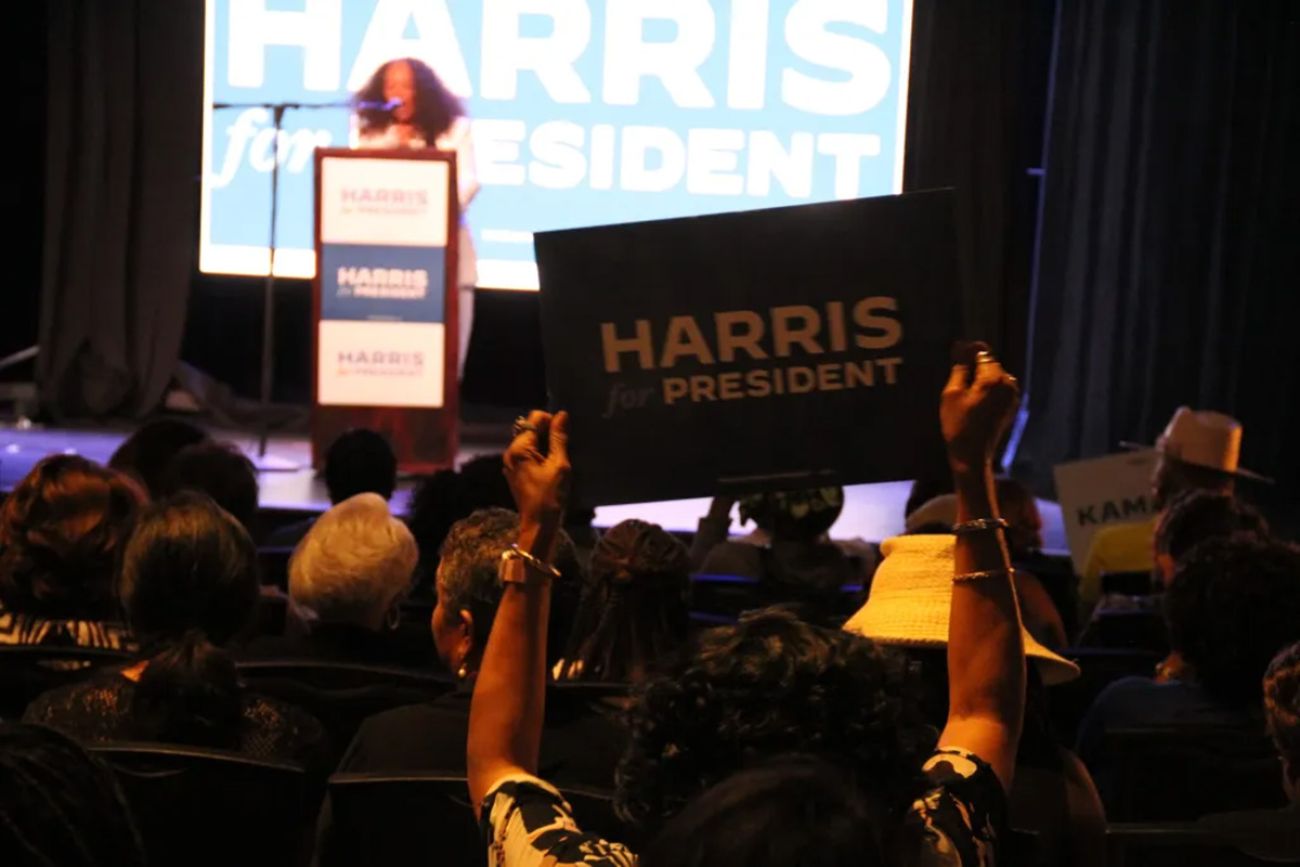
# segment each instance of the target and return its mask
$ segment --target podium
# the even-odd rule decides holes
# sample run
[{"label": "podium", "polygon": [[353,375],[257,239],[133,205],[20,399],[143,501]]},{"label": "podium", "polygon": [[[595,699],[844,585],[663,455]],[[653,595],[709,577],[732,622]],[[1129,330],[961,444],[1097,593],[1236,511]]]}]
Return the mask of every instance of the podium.
[{"label": "podium", "polygon": [[349,428],[366,426],[388,437],[402,471],[424,473],[454,464],[458,443],[458,321],[457,246],[459,221],[455,155],[439,151],[320,149],[315,152],[315,244],[317,269],[313,285],[313,404],[311,422],[312,462],[319,468],[332,441]]}]

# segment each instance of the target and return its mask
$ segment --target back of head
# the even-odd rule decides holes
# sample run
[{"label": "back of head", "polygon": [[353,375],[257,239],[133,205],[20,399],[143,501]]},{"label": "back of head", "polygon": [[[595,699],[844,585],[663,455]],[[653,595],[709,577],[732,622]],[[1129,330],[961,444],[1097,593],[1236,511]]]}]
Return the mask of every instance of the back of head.
[{"label": "back of head", "polygon": [[1176,562],[1196,545],[1205,540],[1242,534],[1263,538],[1269,534],[1267,522],[1257,510],[1230,494],[1199,489],[1181,492],[1169,502],[1160,516],[1155,533],[1155,547],[1157,552],[1167,554]]},{"label": "back of head", "polygon": [[763,493],[744,497],[739,504],[739,512],[742,522],[753,520],[758,527],[769,532],[774,539],[802,542],[809,542],[824,536],[838,519],[843,507],[843,489],[839,487],[823,487],[794,491]]},{"label": "back of head", "polygon": [[477,510],[494,508],[513,509],[513,500],[504,476],[501,455],[488,455],[475,458],[465,463],[460,471],[441,470],[421,480],[413,492],[407,516],[408,523],[419,547],[421,581],[430,581],[438,566],[441,547],[453,524],[469,516]]},{"label": "back of head", "polygon": [[1285,764],[1289,782],[1294,792],[1293,797],[1300,796],[1300,642],[1296,642],[1281,651],[1272,661],[1264,676],[1263,687],[1265,715],[1269,731]]},{"label": "back of head", "polygon": [[902,810],[914,794],[923,758],[934,745],[935,731],[924,723],[916,702],[915,686],[904,660],[859,636],[803,623],[786,610],[771,608],[748,613],[736,624],[704,632],[674,670],[643,685],[630,715],[631,743],[617,774],[619,808],[629,820],[653,831],[700,793],[744,767],[796,748],[836,763],[872,785],[872,794],[892,810]]},{"label": "back of head", "polygon": [[89,754],[69,738],[51,729],[28,725],[0,724],[0,848],[6,863],[60,867],[136,867],[145,863],[141,846],[129,808],[110,768]]},{"label": "back of head", "polygon": [[209,437],[202,429],[188,422],[174,419],[159,419],[145,424],[139,428],[121,444],[109,459],[108,465],[112,468],[128,474],[142,483],[151,497],[163,496],[164,475],[168,465],[178,452],[188,446],[206,441]]},{"label": "back of head", "polygon": [[464,463],[458,470],[460,485],[457,494],[459,509],[466,516],[477,509],[498,508],[513,508],[514,502],[504,472],[504,462],[501,454],[479,455]]},{"label": "back of head", "polygon": [[97,465],[79,456],[58,455],[44,458],[15,486],[0,511],[0,601],[10,610],[56,619],[117,619],[117,610],[113,584],[117,561],[144,496],[138,486],[123,474]]},{"label": "back of head", "polygon": [[385,437],[372,430],[357,427],[343,433],[330,446],[325,457],[324,476],[331,503],[337,504],[358,494],[373,493],[385,500],[391,499],[396,486],[397,463],[395,454]]},{"label": "back of head", "polygon": [[1153,497],[1156,508],[1163,509],[1176,497],[1189,491],[1200,490],[1224,494],[1232,494],[1235,488],[1235,475],[1220,470],[1184,461],[1167,454],[1161,454],[1155,472],[1153,490]]},{"label": "back of head", "polygon": [[691,801],[682,811],[668,821],[640,858],[642,867],[870,867],[887,864],[888,816],[860,790],[843,770],[821,759],[798,755],[782,756],[730,776]]},{"label": "back of head", "polygon": [[[485,647],[502,593],[498,570],[501,556],[517,540],[519,523],[517,514],[504,508],[484,508],[455,523],[441,545],[438,575],[439,604],[452,611],[468,610],[473,618],[473,643],[479,654]],[[581,586],[582,575],[571,540],[561,530],[555,564],[561,575],[553,587],[548,644],[548,661],[556,661],[571,622],[577,594],[575,588]]]},{"label": "back of head", "polygon": [[1169,625],[1171,646],[1182,654],[1198,681],[1215,700],[1232,707],[1257,706],[1261,696],[1261,680],[1270,661],[1279,650],[1300,638],[1300,547],[1247,537],[1209,540],[1193,548],[1181,561],[1165,596],[1165,613]]},{"label": "back of head", "polygon": [[131,625],[149,662],[136,691],[132,714],[139,727],[138,737],[219,746],[227,745],[239,716],[239,693],[233,662],[219,647],[232,639],[248,623],[259,595],[255,550],[243,527],[205,495],[184,492],[146,507],[126,548],[121,579],[121,595]]},{"label": "back of head", "polygon": [[257,510],[259,490],[255,469],[249,459],[234,445],[209,441],[185,447],[175,456],[166,469],[163,487],[166,494],[174,494],[183,491],[196,491],[205,494],[236,519],[246,528],[250,528]]},{"label": "back of head", "polygon": [[377,630],[384,621],[385,616],[408,591],[418,557],[414,539],[404,523],[392,516],[384,499],[376,493],[362,493],[345,500],[331,508],[318,519],[294,552],[289,567],[289,592],[296,605],[309,609],[322,621],[354,624]]},{"label": "back of head", "polygon": [[655,663],[672,657],[685,639],[689,628],[690,557],[683,543],[657,525],[630,518],[613,527],[598,542],[591,557],[590,580],[583,596],[565,656],[570,678],[612,682],[625,682],[641,678]]}]

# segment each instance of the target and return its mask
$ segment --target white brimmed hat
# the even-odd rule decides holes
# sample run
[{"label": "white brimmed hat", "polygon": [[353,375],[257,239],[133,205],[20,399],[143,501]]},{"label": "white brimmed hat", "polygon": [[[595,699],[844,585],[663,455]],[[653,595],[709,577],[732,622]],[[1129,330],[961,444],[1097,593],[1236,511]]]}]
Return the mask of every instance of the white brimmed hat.
[{"label": "white brimmed hat", "polygon": [[[1154,447],[1159,452],[1185,463],[1229,474],[1271,483],[1272,479],[1240,467],[1238,463],[1243,430],[1242,425],[1233,417],[1213,411],[1195,410],[1181,405],[1173,415]],[[1144,445],[1122,442],[1124,448],[1152,448]]]},{"label": "white brimmed hat", "polygon": [[[884,558],[872,580],[869,599],[842,628],[886,645],[938,648],[947,646],[954,565],[955,535],[934,534],[893,537],[884,541],[881,548]],[[1077,665],[1040,644],[1021,626],[1026,657],[1035,661],[1044,684],[1053,685],[1076,679],[1081,673]]]}]

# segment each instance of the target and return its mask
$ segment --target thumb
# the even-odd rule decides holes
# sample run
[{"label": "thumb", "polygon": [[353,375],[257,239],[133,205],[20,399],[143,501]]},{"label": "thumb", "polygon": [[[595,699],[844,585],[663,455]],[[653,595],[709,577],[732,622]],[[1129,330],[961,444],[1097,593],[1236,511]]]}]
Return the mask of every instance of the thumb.
[{"label": "thumb", "polygon": [[569,459],[568,453],[569,423],[569,417],[567,411],[561,411],[552,416],[549,435],[550,456],[567,463]]}]

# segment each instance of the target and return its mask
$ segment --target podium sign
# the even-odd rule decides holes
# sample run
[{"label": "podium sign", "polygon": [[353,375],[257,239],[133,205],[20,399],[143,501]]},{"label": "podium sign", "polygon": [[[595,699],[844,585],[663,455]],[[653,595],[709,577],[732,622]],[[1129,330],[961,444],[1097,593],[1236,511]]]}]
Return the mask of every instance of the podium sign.
[{"label": "podium sign", "polygon": [[315,401],[312,425],[313,462],[318,465],[333,439],[349,427],[374,428],[390,438],[402,469],[424,471],[453,463],[457,445],[457,326],[456,245],[458,221],[454,155],[431,151],[317,150],[317,276],[314,282],[315,340]]}]

